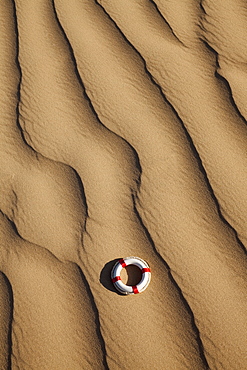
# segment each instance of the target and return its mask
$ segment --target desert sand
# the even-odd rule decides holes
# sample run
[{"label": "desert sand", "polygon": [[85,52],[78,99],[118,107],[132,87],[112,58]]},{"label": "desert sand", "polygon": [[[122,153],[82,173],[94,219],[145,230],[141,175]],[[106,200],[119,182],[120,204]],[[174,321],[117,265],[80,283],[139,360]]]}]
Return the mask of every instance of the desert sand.
[{"label": "desert sand", "polygon": [[[0,0],[0,7],[0,325],[0,369],[66,370],[89,369],[163,370],[204,369],[247,370],[247,224],[247,89],[247,8],[244,0],[13,0]],[[110,279],[110,271],[117,259],[135,255],[148,262],[152,273],[151,283],[143,293],[126,296],[117,293]],[[124,282],[131,285],[137,283],[134,270],[128,269],[122,276]]]}]

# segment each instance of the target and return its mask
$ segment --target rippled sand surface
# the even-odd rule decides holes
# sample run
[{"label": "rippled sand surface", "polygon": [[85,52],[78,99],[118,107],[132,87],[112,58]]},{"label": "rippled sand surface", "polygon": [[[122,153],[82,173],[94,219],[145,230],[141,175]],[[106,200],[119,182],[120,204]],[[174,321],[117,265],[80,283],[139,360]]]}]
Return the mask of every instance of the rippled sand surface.
[{"label": "rippled sand surface", "polygon": [[[172,370],[194,369],[241,370],[247,369],[247,263],[246,258],[247,236],[247,89],[247,8],[245,0],[68,0],[0,0],[0,311],[0,369],[69,370],[83,369]],[[137,256],[147,261],[152,271],[152,282],[144,293],[128,296],[117,294],[110,280],[110,271],[116,260],[128,256]]]}]

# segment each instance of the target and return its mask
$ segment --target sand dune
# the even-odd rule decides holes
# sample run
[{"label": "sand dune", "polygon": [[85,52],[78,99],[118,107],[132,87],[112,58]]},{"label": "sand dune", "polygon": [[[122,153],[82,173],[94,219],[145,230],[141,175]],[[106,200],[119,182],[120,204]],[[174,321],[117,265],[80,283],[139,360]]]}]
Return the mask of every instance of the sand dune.
[{"label": "sand dune", "polygon": [[[0,134],[0,187],[0,299],[1,313],[0,368],[27,369],[247,369],[246,335],[247,331],[246,257],[247,235],[245,218],[247,213],[246,168],[247,131],[246,127],[245,48],[246,7],[242,1],[185,1],[178,5],[176,1],[84,0],[3,0],[0,5],[0,108],[1,115]],[[110,271],[116,259],[133,255],[143,258],[151,265],[152,277],[150,286],[142,294],[124,297],[116,292],[110,280]]]}]

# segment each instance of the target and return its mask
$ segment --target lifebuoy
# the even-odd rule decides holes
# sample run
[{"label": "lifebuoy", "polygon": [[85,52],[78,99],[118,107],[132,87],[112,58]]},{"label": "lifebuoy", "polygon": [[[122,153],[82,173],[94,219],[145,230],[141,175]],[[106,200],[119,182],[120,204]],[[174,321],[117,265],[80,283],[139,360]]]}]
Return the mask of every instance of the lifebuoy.
[{"label": "lifebuoy", "polygon": [[[129,295],[131,294],[135,294],[143,292],[147,287],[149,285],[151,278],[151,273],[150,269],[148,265],[145,261],[140,258],[136,257],[127,257],[117,261],[112,270],[111,275],[111,279],[116,289],[123,294]],[[140,281],[137,285],[133,286],[129,286],[123,283],[120,276],[121,270],[127,266],[130,265],[134,265],[141,269],[142,275],[142,277]]]}]

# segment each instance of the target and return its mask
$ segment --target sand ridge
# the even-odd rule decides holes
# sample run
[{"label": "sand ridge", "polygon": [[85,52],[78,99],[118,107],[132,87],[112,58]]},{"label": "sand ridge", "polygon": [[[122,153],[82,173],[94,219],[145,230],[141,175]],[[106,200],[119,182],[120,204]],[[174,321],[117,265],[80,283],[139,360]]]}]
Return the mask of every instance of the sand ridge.
[{"label": "sand ridge", "polygon": [[[224,39],[231,1],[225,6],[218,0],[216,6],[205,0],[200,4],[189,0],[179,5],[172,1],[72,0],[68,3],[64,0],[4,0],[1,4],[0,60],[1,154],[0,239],[1,247],[0,270],[0,303],[4,313],[1,319],[1,365],[4,369],[11,363],[12,368],[59,369],[77,368],[144,369],[246,369],[246,229],[245,225],[246,203],[246,137],[244,92],[238,82],[244,70],[236,49],[235,58],[226,51],[231,48],[231,38],[217,45],[220,36]],[[148,261],[152,271],[152,281],[146,292],[129,298],[116,294],[109,278],[110,270],[117,258],[134,255]],[[240,40],[239,49],[244,48],[241,31],[245,23],[245,9],[240,0],[232,19],[241,19],[235,39]],[[228,86],[219,76],[220,71],[224,77],[231,76]]]}]

